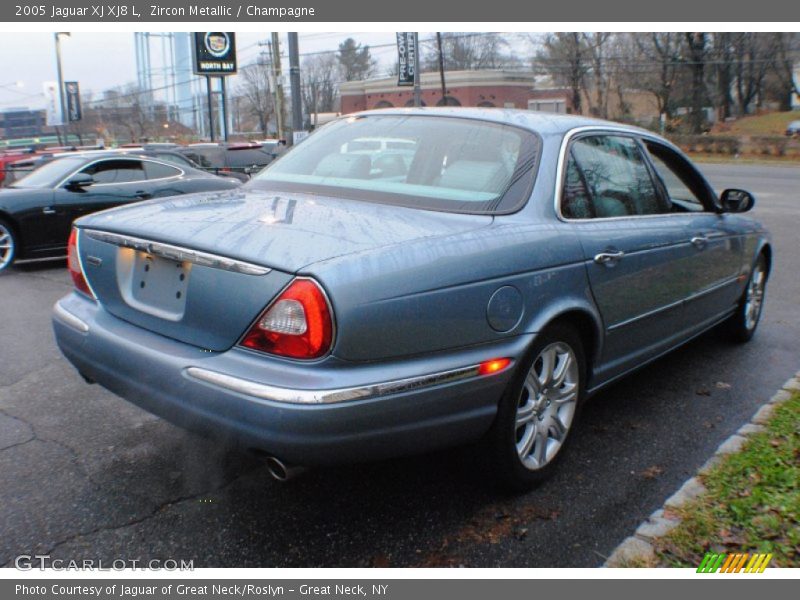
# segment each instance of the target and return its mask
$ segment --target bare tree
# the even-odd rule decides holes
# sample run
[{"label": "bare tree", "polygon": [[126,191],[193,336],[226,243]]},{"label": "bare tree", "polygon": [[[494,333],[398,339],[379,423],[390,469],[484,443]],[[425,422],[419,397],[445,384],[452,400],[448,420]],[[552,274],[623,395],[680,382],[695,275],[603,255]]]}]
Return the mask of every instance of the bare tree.
[{"label": "bare tree", "polygon": [[641,67],[636,69],[631,76],[635,81],[638,88],[652,93],[655,98],[659,112],[667,122],[671,119],[674,108],[673,98],[679,77],[684,39],[679,33],[665,32],[632,33],[636,49],[641,60]]},{"label": "bare tree", "polygon": [[[509,53],[509,45],[505,37],[498,33],[482,33],[450,32],[441,34],[445,70],[467,70],[498,69],[518,65],[520,61]],[[433,44],[425,53],[423,59],[423,69],[430,71],[439,70],[439,57],[437,45]]]},{"label": "bare tree", "polygon": [[242,110],[247,114],[255,118],[259,129],[265,138],[269,136],[269,125],[275,110],[271,81],[271,66],[264,61],[260,61],[246,66],[240,70],[241,82],[238,91],[242,100]]},{"label": "bare tree", "polygon": [[775,50],[773,38],[776,34],[752,33],[735,33],[732,40],[733,68],[735,79],[735,89],[739,115],[743,115],[749,113],[753,104],[758,106],[762,103],[764,82],[771,65]]},{"label": "bare tree", "polygon": [[792,94],[800,95],[800,88],[794,78],[795,65],[800,61],[800,34],[787,32],[774,34],[774,44],[775,52],[772,66],[779,85],[779,98],[781,110],[791,110]]},{"label": "bare tree", "polygon": [[341,79],[341,69],[336,53],[332,52],[307,57],[303,62],[302,71],[302,89],[304,106],[307,114],[313,116],[320,112],[331,112],[335,110],[338,98],[338,83]]},{"label": "bare tree", "polygon": [[608,94],[611,83],[607,73],[608,59],[606,55],[609,43],[612,39],[613,34],[605,32],[594,32],[581,34],[591,62],[591,69],[589,73],[590,84],[593,94],[589,95],[590,109],[591,113],[604,118],[608,118]]},{"label": "bare tree", "polygon": [[537,55],[536,61],[553,79],[555,83],[567,86],[571,92],[571,106],[573,113],[582,114],[582,95],[585,88],[587,75],[591,69],[590,52],[587,48],[583,34],[576,32],[546,34],[542,42],[541,49]]},{"label": "bare tree", "polygon": [[706,101],[707,95],[705,76],[705,70],[708,53],[707,34],[703,32],[688,32],[684,34],[686,40],[687,62],[691,75],[691,92],[690,125],[691,132],[697,134],[703,132],[705,121],[703,109]]}]

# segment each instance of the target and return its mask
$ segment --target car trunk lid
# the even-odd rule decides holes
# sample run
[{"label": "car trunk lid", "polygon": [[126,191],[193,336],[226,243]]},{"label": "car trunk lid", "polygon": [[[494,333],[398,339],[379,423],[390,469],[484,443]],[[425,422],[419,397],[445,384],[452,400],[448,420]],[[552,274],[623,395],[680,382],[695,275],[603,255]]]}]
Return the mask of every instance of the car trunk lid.
[{"label": "car trunk lid", "polygon": [[85,275],[100,303],[112,314],[131,323],[166,336],[213,351],[223,351],[234,345],[273,298],[306,266],[320,261],[425,237],[459,233],[491,223],[491,217],[447,214],[308,195],[239,190],[227,193],[202,194],[142,203],[92,215],[80,220],[79,250]]}]

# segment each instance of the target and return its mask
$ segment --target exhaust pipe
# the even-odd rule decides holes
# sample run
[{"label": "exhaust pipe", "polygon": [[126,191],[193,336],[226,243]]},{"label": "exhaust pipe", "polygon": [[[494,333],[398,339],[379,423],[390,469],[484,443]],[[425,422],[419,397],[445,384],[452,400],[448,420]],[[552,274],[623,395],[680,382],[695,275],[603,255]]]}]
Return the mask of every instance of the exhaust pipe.
[{"label": "exhaust pipe", "polygon": [[278,481],[284,483],[306,471],[305,467],[287,464],[273,456],[268,456],[265,460],[268,471],[273,478]]}]

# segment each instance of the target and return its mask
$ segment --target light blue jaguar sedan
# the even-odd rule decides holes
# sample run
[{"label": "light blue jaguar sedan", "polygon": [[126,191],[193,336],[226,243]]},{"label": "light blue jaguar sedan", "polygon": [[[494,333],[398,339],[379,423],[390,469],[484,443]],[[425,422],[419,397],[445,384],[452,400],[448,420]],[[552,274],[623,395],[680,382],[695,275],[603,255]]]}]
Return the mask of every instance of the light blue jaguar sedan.
[{"label": "light blue jaguar sedan", "polygon": [[496,109],[424,108],[375,111],[346,116],[320,129],[239,189],[144,202],[83,217],[75,223],[69,247],[69,268],[76,290],[56,303],[53,322],[58,345],[80,374],[143,408],[187,428],[234,440],[267,456],[273,475],[285,480],[303,466],[362,461],[420,452],[483,438],[491,469],[506,485],[526,489],[550,474],[563,454],[584,398],[716,325],[722,325],[734,340],[748,341],[757,329],[772,259],[770,237],[760,224],[742,215],[755,201],[745,190],[726,190],[719,197],[689,160],[672,144],[646,130],[578,117]]}]

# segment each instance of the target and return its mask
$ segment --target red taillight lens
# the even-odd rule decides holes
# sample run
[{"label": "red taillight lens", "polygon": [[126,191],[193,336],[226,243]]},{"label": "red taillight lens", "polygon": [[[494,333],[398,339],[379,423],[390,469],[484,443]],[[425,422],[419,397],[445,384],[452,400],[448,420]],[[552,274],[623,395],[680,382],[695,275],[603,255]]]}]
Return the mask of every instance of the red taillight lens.
[{"label": "red taillight lens", "polygon": [[243,340],[241,345],[255,350],[292,358],[305,359],[317,358],[327,353],[331,346],[333,334],[333,325],[331,311],[324,293],[315,281],[308,279],[296,279],[262,314]]},{"label": "red taillight lens", "polygon": [[95,298],[87,283],[82,271],[78,255],[77,244],[77,230],[73,228],[70,235],[68,243],[67,261],[68,269],[74,285],[77,290],[90,297]]}]

